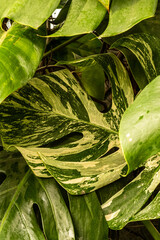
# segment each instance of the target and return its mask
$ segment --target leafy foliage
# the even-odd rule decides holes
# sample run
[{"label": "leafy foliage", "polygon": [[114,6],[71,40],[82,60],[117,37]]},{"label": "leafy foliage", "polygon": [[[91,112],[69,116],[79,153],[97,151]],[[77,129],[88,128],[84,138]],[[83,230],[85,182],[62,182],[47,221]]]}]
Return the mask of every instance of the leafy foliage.
[{"label": "leafy foliage", "polygon": [[[118,230],[123,228],[130,222],[156,219],[160,218],[160,193],[159,189],[160,179],[160,80],[159,75],[160,39],[157,30],[160,24],[159,11],[160,4],[157,0],[121,1],[88,0],[48,1],[1,1],[0,22],[2,29],[0,35],[0,132],[1,139],[0,148],[0,239],[62,240],[66,239],[99,240],[109,239],[109,229]],[[159,239],[160,235],[150,224],[144,222],[154,239]],[[54,19],[50,16],[56,8],[61,9],[60,14]],[[7,18],[14,20],[13,24],[7,31]]]}]

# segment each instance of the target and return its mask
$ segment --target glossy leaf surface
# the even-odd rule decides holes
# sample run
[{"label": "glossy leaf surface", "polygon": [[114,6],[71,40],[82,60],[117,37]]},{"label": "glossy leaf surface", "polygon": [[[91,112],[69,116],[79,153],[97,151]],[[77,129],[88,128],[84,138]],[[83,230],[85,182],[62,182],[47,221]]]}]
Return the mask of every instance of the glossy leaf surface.
[{"label": "glossy leaf surface", "polygon": [[133,75],[139,87],[142,89],[151,81],[157,76],[160,74],[160,67],[159,63],[160,53],[160,43],[159,38],[148,34],[134,34],[120,39],[113,44],[112,47],[115,48],[119,49],[125,56],[126,57],[131,69]]},{"label": "glossy leaf surface", "polygon": [[1,24],[4,18],[8,18],[13,20],[21,24],[30,26],[34,28],[37,28],[44,23],[53,12],[58,6],[60,2],[60,0],[48,0],[47,2],[44,0],[33,0],[35,1],[27,0],[1,0],[0,7],[0,16]]},{"label": "glossy leaf surface", "polygon": [[99,240],[107,240],[108,238],[108,227],[103,214],[99,201],[95,192],[89,194],[81,196],[73,196],[69,195],[69,202],[71,214],[75,230],[76,239],[81,239],[94,240],[92,239]]},{"label": "glossy leaf surface", "polygon": [[[120,139],[125,158],[129,165],[129,172],[136,168],[146,161],[150,157],[160,152],[160,100],[159,102],[160,96],[160,78],[159,76],[147,85],[143,91],[139,94],[134,102],[126,111],[123,116],[120,126]],[[143,155],[142,153],[143,150]]]},{"label": "glossy leaf surface", "polygon": [[21,87],[29,81],[33,76],[39,64],[43,54],[45,46],[45,39],[37,36],[38,33],[44,33],[43,29],[37,31],[32,29],[28,27],[17,24],[13,24],[11,28],[6,32],[1,35],[0,42],[0,103],[10,94],[14,91]]},{"label": "glossy leaf surface", "polygon": [[[118,59],[113,55],[104,55],[101,59],[98,57],[99,63],[103,63],[105,69],[109,68],[108,75],[112,83],[113,89],[113,98],[111,110],[105,114],[100,113],[96,108],[93,102],[88,98],[87,94],[83,91],[78,83],[68,71],[62,71],[56,72],[50,75],[34,79],[23,88],[8,98],[0,107],[2,124],[1,133],[3,142],[6,147],[15,145],[22,154],[36,175],[43,177],[49,177],[49,173],[68,191],[72,194],[81,194],[92,191],[113,181],[120,177],[121,170],[125,164],[123,157],[120,150],[111,155],[102,157],[107,152],[114,147],[119,147],[119,142],[117,133],[120,120],[123,113],[126,108],[132,101],[133,97],[128,75]],[[65,142],[64,136],[69,141],[70,137],[78,133],[78,139]]]},{"label": "glossy leaf surface", "polygon": [[[155,13],[157,5],[158,0],[147,0],[149,1],[143,0],[132,0],[132,2],[127,0],[120,1],[118,0],[114,0],[111,5],[109,15],[109,21],[108,25],[106,29],[101,36],[102,37],[107,37],[114,36],[121,33],[126,31],[131,28],[139,22],[150,17],[153,17]],[[145,12],[144,9],[144,5],[145,7]]]},{"label": "glossy leaf surface", "polygon": [[[25,173],[26,167],[26,163],[19,154],[9,154],[3,151],[0,154],[0,172],[6,173],[6,178],[0,186],[0,196],[1,194],[0,202],[1,206],[0,211],[0,239],[10,239],[39,240],[47,240],[56,239],[62,240],[66,239],[71,240],[75,239],[74,236],[74,231],[70,215],[66,206],[56,183],[53,179],[41,179],[37,178],[32,174],[30,170]],[[34,210],[36,205],[40,212],[39,212],[42,223],[39,223],[37,219]],[[42,225],[40,229],[39,224]]]},{"label": "glossy leaf surface", "polygon": [[55,33],[48,36],[51,37],[70,36],[86,33],[89,33],[96,29],[103,19],[106,13],[106,8],[97,0],[80,0],[82,1],[76,0],[72,0],[67,17],[65,22],[63,26]]},{"label": "glossy leaf surface", "polygon": [[[109,228],[114,229],[122,229],[128,222],[133,221],[139,221],[144,219],[159,218],[159,193],[154,200],[141,211],[141,209],[146,203],[149,198],[159,184],[160,182],[160,156],[158,155],[149,159],[145,166],[145,169],[133,180],[123,188],[114,195],[102,205],[102,208],[109,226]],[[154,204],[157,203],[157,205]]]}]

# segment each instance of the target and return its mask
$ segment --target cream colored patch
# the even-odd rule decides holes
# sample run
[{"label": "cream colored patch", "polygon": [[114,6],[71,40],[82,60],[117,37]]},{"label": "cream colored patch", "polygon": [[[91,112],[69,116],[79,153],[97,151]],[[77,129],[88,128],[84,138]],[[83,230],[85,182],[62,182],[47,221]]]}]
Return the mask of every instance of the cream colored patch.
[{"label": "cream colored patch", "polygon": [[71,179],[67,181],[63,181],[63,184],[79,184],[84,182],[85,181],[90,181],[94,179],[90,177],[80,177],[82,178]]},{"label": "cream colored patch", "polygon": [[158,185],[160,182],[160,169],[154,176],[152,181],[150,185],[147,189],[146,192],[148,192],[152,193]]},{"label": "cream colored patch", "polygon": [[160,156],[159,155],[153,160],[152,161],[153,157],[147,161],[146,165],[145,163],[146,168],[149,168],[150,170],[159,166]]},{"label": "cream colored patch", "polygon": [[72,229],[70,229],[69,232],[69,236],[70,238],[74,238],[74,233]]},{"label": "cream colored patch", "polygon": [[109,221],[116,217],[117,217],[118,213],[119,215],[120,210],[119,208],[116,212],[106,215],[105,216],[106,221]]}]

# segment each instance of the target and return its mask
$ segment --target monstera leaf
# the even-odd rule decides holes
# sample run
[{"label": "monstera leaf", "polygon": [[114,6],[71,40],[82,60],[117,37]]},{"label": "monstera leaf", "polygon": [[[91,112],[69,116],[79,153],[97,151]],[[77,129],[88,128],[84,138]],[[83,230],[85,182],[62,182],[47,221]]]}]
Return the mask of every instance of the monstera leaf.
[{"label": "monstera leaf", "polygon": [[[158,155],[149,159],[145,166],[145,168],[136,178],[115,194],[105,202],[103,203],[102,208],[109,226],[109,228],[114,229],[122,229],[128,222],[133,221],[138,221],[151,219],[155,219],[160,217],[159,211],[159,207],[160,203],[159,192],[157,195],[149,204],[145,205],[147,201],[151,196],[154,191],[160,182],[160,156]],[[107,192],[107,186],[106,189]]]},{"label": "monstera leaf", "polygon": [[[99,240],[107,240],[108,238],[108,226],[106,221],[105,220],[103,212],[97,196],[96,192],[92,192],[92,193],[80,196],[73,196],[68,194],[69,200],[69,205],[72,218],[75,230],[75,233],[76,239],[81,239],[94,240],[92,239]],[[94,226],[93,228],[90,226]]]},{"label": "monstera leaf", "polygon": [[21,24],[30,26],[34,28],[37,28],[44,23],[53,12],[58,6],[60,2],[60,0],[48,0],[46,5],[46,0],[37,0],[33,1],[29,0],[30,1],[20,0],[10,0],[4,1],[6,0],[1,0],[0,9],[0,23],[2,23],[4,18],[8,18],[13,20]]},{"label": "monstera leaf", "polygon": [[[71,217],[56,183],[53,179],[40,179],[36,177],[32,174],[30,170],[27,171],[27,166],[23,158],[16,153],[12,154],[9,154],[4,151],[0,151],[0,175],[2,173],[6,175],[6,179],[2,183],[0,186],[0,196],[1,194],[0,202],[1,206],[0,211],[0,239],[17,239],[32,240],[30,239],[39,240],[39,239],[46,240],[57,239],[62,240],[66,239],[71,240],[75,239],[74,234],[74,229],[72,223]],[[38,209],[41,217],[42,223],[37,222],[39,218],[35,216],[38,212],[34,209]]]},{"label": "monstera leaf", "polygon": [[133,101],[133,93],[127,73],[120,61],[112,54],[105,54],[101,56],[97,56],[97,61],[105,68],[112,85],[113,95],[112,106],[109,112],[105,114],[100,113],[72,75],[66,70],[55,72],[48,76],[43,76],[39,78],[35,78],[23,88],[13,94],[0,106],[1,130],[1,134],[4,146],[8,149],[12,150],[13,145],[20,151],[35,174],[41,177],[49,177],[52,175],[65,189],[72,194],[81,194],[92,191],[113,181],[119,178],[122,169],[126,164],[120,149],[116,152],[110,155],[109,154],[114,147],[119,147],[118,130],[121,117],[126,108]]},{"label": "monstera leaf", "polygon": [[0,42],[0,99],[0,103],[10,94],[14,91],[23,86],[26,82],[32,78],[39,64],[43,54],[45,47],[45,39],[37,36],[38,32],[40,34],[44,33],[43,28],[38,30],[39,31],[34,30],[29,27],[24,26],[17,24],[13,24],[9,30],[1,35]]},{"label": "monstera leaf", "polygon": [[140,89],[142,89],[157,76],[160,74],[159,58],[160,56],[160,42],[158,37],[147,34],[142,33],[140,34],[135,34],[127,36],[116,41],[111,47],[114,48],[119,49],[125,56],[126,57],[133,75]]},{"label": "monstera leaf", "polygon": [[136,178],[115,194],[102,205],[104,212],[110,228],[115,229],[121,229],[130,221],[135,221],[153,219],[160,217],[159,210],[160,201],[159,192],[158,192],[157,196],[153,195],[153,201],[147,202],[152,194],[156,189],[160,182],[160,112],[159,114],[160,104],[159,100],[160,92],[160,77],[157,77],[140,93],[132,105],[127,109],[122,118],[120,126],[120,137],[122,148],[126,161],[130,162],[128,172],[137,167],[145,162],[144,169]]}]

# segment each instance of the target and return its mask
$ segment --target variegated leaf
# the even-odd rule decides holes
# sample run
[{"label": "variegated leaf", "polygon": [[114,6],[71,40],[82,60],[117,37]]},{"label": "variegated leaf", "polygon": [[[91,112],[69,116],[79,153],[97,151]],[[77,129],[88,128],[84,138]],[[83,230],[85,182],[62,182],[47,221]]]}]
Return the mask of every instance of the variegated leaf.
[{"label": "variegated leaf", "polygon": [[[23,158],[18,154],[20,153],[9,154],[4,151],[0,151],[0,174],[2,173],[6,175],[6,179],[0,185],[0,237],[1,240],[10,239],[17,240],[21,239],[26,240],[50,240],[54,239],[65,240],[75,240],[74,231],[71,218],[68,210],[66,206],[56,182],[52,179],[40,179],[36,177],[32,174],[29,169],[26,173],[27,166]],[[40,217],[42,221],[42,228],[40,228],[34,211],[35,207],[39,209]]]},{"label": "variegated leaf", "polygon": [[132,221],[136,221],[146,219],[155,218],[159,218],[159,205],[155,206],[155,203],[159,203],[159,193],[154,201],[143,210],[141,212],[141,209],[159,184],[160,182],[160,155],[155,155],[146,162],[145,168],[137,177],[126,186],[114,195],[102,205],[102,208],[109,226],[112,229],[122,229],[128,222]]},{"label": "variegated leaf", "polygon": [[160,191],[159,191],[153,200],[143,209],[134,216],[132,217],[132,221],[141,221],[151,219],[159,219],[160,217]]},{"label": "variegated leaf", "polygon": [[[112,83],[113,89],[113,100],[111,110],[105,114],[100,113],[72,75],[67,70],[56,72],[48,76],[33,79],[30,83],[20,90],[11,95],[0,107],[0,116],[2,125],[1,132],[4,145],[7,146],[15,145],[21,152],[36,175],[43,177],[48,177],[49,173],[68,191],[72,194],[80,194],[92,191],[107,184],[119,178],[123,167],[126,165],[120,150],[111,155],[101,157],[114,147],[119,147],[118,133],[118,126],[122,115],[126,107],[132,101],[132,91],[128,76],[120,62],[114,55],[104,55],[101,59],[99,56],[99,63],[103,64],[105,68],[108,68],[108,75]],[[65,138],[69,138],[75,134],[79,134],[78,140],[68,142],[60,143]]]},{"label": "variegated leaf", "polygon": [[[111,83],[112,87],[112,109],[104,115],[107,116],[107,121],[111,127],[112,128],[113,127],[118,133],[120,121],[123,114],[123,112],[133,101],[133,92],[128,75],[126,70],[120,61],[114,54],[110,53],[106,54],[100,54],[89,56],[85,58],[81,58],[73,61],[61,61],[56,64],[59,65],[63,64],[75,66],[77,67],[83,72],[85,69],[93,67],[98,64],[103,69]],[[91,81],[89,87],[89,82],[86,88],[86,89],[89,93],[89,88],[93,87],[93,85]],[[94,83],[94,85],[99,84],[99,77],[94,76],[97,83]],[[108,119],[117,119],[117,121],[111,121]],[[84,85],[85,78],[84,80],[83,78],[83,82],[82,84]],[[123,80],[126,79],[125,81]],[[119,86],[118,88],[116,87]],[[93,94],[93,89],[92,92]]]},{"label": "variegated leaf", "polygon": [[152,35],[142,33],[140,34],[133,34],[122,38],[116,41],[116,42],[110,47],[119,49],[125,56],[126,57],[133,75],[140,89],[142,89],[157,76],[160,74],[160,67],[159,63],[160,53],[160,43],[159,38]]},{"label": "variegated leaf", "polygon": [[45,47],[45,39],[40,37],[36,35],[44,33],[43,27],[37,31],[32,29],[28,27],[17,24],[13,24],[9,30],[1,35],[0,42],[0,103],[10,94],[14,91],[21,87],[32,78],[39,64],[43,54]]}]

